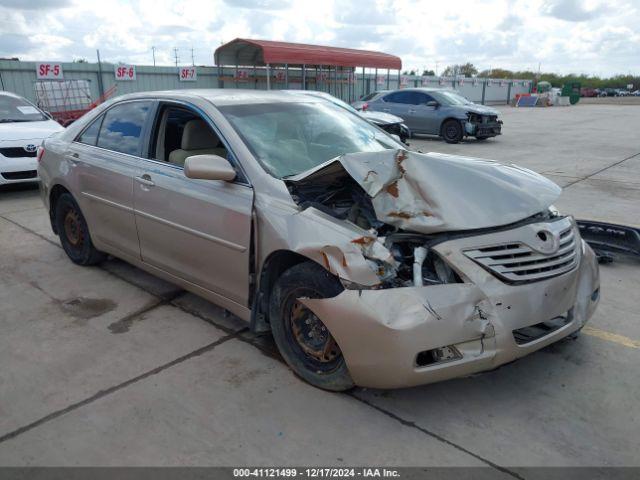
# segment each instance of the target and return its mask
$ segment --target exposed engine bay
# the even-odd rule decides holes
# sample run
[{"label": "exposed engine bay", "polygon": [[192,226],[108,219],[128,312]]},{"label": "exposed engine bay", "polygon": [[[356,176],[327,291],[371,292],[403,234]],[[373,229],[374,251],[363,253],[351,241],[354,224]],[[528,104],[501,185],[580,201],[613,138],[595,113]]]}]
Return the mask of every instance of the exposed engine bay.
[{"label": "exposed engine bay", "polygon": [[[367,170],[363,182],[359,182],[342,168],[340,161],[336,161],[302,178],[287,180],[287,186],[294,201],[303,209],[312,207],[338,219],[347,221],[368,232],[366,236],[354,238],[351,242],[362,247],[363,254],[381,282],[374,288],[390,288],[464,282],[461,278],[431,247],[452,238],[476,235],[485,232],[513,228],[522,224],[548,220],[553,214],[541,205],[541,209],[520,220],[507,224],[488,227],[460,229],[456,231],[439,231],[435,228],[425,228],[416,214],[402,210],[391,201],[395,199],[402,200],[400,189],[408,191],[414,209],[421,209],[422,216],[435,218],[432,205],[426,206],[421,197],[416,194],[416,180],[407,178],[407,171],[403,164],[410,153],[403,151],[392,152],[391,158],[396,169],[396,176],[386,172],[386,178],[373,189],[372,186],[384,168],[379,158],[375,171],[372,167]],[[375,242],[381,243],[389,253],[389,257],[385,259],[368,255],[366,248]],[[405,186],[404,181],[411,182],[412,190]],[[418,230],[426,230],[423,234]]]}]

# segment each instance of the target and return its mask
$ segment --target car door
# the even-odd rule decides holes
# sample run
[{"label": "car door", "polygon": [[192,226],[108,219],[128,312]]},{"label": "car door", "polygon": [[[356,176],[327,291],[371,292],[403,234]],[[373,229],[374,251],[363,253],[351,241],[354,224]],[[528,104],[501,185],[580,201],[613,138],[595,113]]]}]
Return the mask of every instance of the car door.
[{"label": "car door", "polygon": [[75,186],[77,200],[86,219],[95,245],[114,253],[139,258],[139,246],[133,208],[133,178],[139,174],[141,157],[143,153],[143,139],[148,128],[147,123],[152,102],[148,100],[135,100],[115,104],[85,128],[70,146],[66,155],[71,170],[72,182]]},{"label": "car door", "polygon": [[396,91],[397,92],[392,92],[382,97],[379,102],[376,102],[375,110],[385,112],[395,115],[406,121],[408,116],[409,105],[408,103],[409,97],[408,92]]},{"label": "car door", "polygon": [[[160,102],[152,131],[150,152],[140,175],[136,177],[134,190],[135,214],[143,262],[244,306],[249,302],[249,272],[253,195],[253,190],[240,170],[234,156],[210,119],[204,117],[189,105],[167,102]],[[196,153],[216,153],[227,157],[237,170],[238,176],[235,181],[197,180],[185,177],[182,163],[187,156]],[[198,138],[201,144],[206,135],[190,135],[188,140],[183,135],[190,115],[206,126],[218,139],[220,143],[201,150],[194,150],[184,141]],[[202,148],[208,145],[195,145]]]},{"label": "car door", "polygon": [[415,126],[410,128],[414,131],[427,134],[439,134],[440,126],[440,118],[437,105],[426,105],[430,102],[435,101],[433,97],[423,92],[413,92],[411,100],[411,104],[408,110],[411,119],[410,123]]}]

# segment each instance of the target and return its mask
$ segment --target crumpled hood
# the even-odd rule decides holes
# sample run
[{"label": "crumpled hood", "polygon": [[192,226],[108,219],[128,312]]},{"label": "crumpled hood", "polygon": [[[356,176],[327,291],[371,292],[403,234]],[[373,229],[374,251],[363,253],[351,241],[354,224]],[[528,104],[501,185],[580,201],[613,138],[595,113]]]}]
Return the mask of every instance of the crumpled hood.
[{"label": "crumpled hood", "polygon": [[308,184],[315,180],[331,178],[334,184],[342,177],[349,176],[359,184],[370,198],[378,220],[405,230],[428,234],[438,232],[486,228],[506,225],[526,218],[545,210],[559,197],[561,190],[556,184],[533,171],[512,165],[503,165],[494,161],[435,153],[424,154],[400,150],[348,154],[329,161],[311,170],[286,179],[287,183],[294,186],[301,183]]},{"label": "crumpled hood", "polygon": [[52,120],[45,120],[47,121],[18,122],[0,123],[0,141],[29,140],[42,140],[57,132],[64,130],[64,127]]},{"label": "crumpled hood", "polygon": [[466,112],[470,112],[478,114],[487,115],[494,115],[498,116],[500,113],[499,111],[493,108],[478,104],[470,104],[466,105],[462,105],[456,106],[460,109]]}]

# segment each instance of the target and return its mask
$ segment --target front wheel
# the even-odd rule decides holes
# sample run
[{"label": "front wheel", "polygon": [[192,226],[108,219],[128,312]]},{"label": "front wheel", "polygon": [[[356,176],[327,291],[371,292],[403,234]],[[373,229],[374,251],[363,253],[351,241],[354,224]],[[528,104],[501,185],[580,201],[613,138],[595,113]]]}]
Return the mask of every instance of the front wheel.
[{"label": "front wheel", "polygon": [[71,260],[75,263],[84,266],[94,265],[102,261],[107,257],[104,253],[97,250],[92,243],[86,221],[78,205],[70,193],[64,193],[58,199],[55,206],[55,224],[63,249]]},{"label": "front wheel", "polygon": [[284,272],[275,283],[271,296],[269,316],[274,340],[281,354],[292,370],[310,384],[323,389],[334,391],[345,391],[354,386],[339,346],[323,322],[310,310],[300,302],[298,298],[331,298],[342,292],[343,288],[337,279],[316,263],[305,262],[296,265]]},{"label": "front wheel", "polygon": [[442,126],[442,130],[441,134],[443,139],[448,143],[459,143],[463,137],[463,133],[461,124],[459,121],[451,119],[444,122]]}]

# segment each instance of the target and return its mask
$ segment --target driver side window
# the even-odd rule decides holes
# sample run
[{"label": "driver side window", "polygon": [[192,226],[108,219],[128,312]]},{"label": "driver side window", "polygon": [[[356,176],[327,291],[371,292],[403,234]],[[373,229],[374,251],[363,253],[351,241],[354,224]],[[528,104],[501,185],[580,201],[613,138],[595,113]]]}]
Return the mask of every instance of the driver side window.
[{"label": "driver side window", "polygon": [[218,136],[201,116],[185,107],[167,105],[160,108],[154,135],[154,144],[152,148],[151,158],[160,161],[183,168],[186,158],[193,155],[212,154],[227,158],[228,152]]}]

